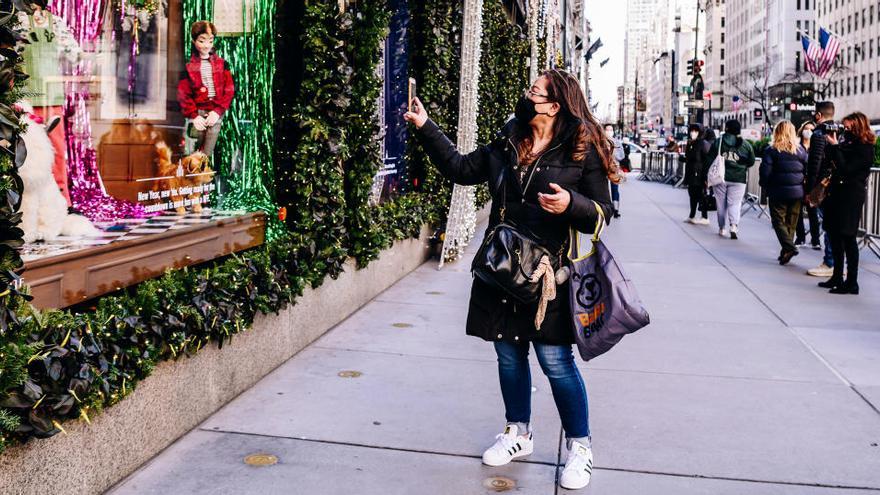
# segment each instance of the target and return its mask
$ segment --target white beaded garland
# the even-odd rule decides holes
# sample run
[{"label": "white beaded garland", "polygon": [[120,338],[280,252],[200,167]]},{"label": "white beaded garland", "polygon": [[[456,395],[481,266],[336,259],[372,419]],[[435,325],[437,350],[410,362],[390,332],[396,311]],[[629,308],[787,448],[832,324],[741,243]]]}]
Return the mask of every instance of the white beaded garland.
[{"label": "white beaded garland", "polygon": [[[483,0],[465,0],[464,8],[461,57],[460,90],[457,147],[461,153],[469,153],[475,149],[477,133],[477,113],[479,105],[478,96],[480,69]],[[473,235],[476,227],[476,211],[474,186],[455,185],[452,192],[439,268],[445,263],[459,258]]]}]

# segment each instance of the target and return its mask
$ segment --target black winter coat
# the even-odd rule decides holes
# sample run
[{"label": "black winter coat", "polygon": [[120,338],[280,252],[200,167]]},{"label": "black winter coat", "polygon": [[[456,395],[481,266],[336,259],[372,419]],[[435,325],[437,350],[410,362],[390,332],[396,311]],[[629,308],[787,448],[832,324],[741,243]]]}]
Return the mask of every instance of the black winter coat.
[{"label": "black winter coat", "polygon": [[[505,218],[525,227],[543,241],[551,252],[556,252],[567,244],[570,226],[584,232],[593,232],[599,217],[595,204],[600,206],[607,221],[612,217],[609,183],[597,150],[590,144],[584,162],[572,162],[569,147],[577,127],[577,122],[569,122],[535,163],[534,175],[524,195],[518,176],[519,161],[512,137],[516,123],[513,119],[499,133],[492,143],[480,146],[473,152],[462,155],[432,120],[428,120],[417,133],[422,146],[444,177],[463,185],[489,184],[492,200],[488,231],[500,222],[501,191],[506,189],[506,209]],[[489,341],[506,341],[513,342],[534,341],[558,345],[574,343],[572,319],[568,296],[568,282],[557,287],[557,297],[550,301],[540,330],[535,329],[534,321],[537,305],[523,305],[476,278],[472,287],[466,329],[467,334]],[[563,214],[551,214],[540,207],[537,197],[538,192],[553,194],[549,183],[554,183],[570,192],[571,202]],[[507,170],[505,187],[500,187],[503,168]]]},{"label": "black winter coat", "polygon": [[870,144],[854,143],[844,143],[837,145],[828,144],[826,148],[827,166],[819,176],[826,177],[827,167],[833,167],[827,196],[822,206],[824,213],[823,227],[828,233],[853,236],[857,234],[867,193],[867,183],[874,157],[874,146]]},{"label": "black winter coat", "polygon": [[775,201],[802,200],[804,196],[804,187],[807,158],[807,151],[799,145],[795,154],[784,152],[770,146],[766,150],[760,168],[760,184],[766,191],[770,199]]},{"label": "black winter coat", "polygon": [[696,187],[705,187],[707,180],[708,169],[711,164],[707,162],[710,145],[706,140],[700,138],[688,141],[683,159],[685,162],[684,182],[687,186]]}]

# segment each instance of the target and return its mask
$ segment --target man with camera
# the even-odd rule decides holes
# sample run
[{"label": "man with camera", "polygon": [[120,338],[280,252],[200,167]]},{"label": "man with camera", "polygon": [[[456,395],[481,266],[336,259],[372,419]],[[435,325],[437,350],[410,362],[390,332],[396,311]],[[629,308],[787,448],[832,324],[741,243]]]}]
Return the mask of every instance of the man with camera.
[{"label": "man with camera", "polygon": [[[830,134],[836,136],[839,132],[840,125],[833,121],[835,109],[832,101],[823,101],[817,103],[814,117],[816,126],[811,139],[808,157],[805,190],[807,194],[814,188],[821,178],[818,176],[826,159],[826,147],[828,142],[826,136]],[[828,240],[828,233],[823,234],[824,251],[823,262],[817,267],[809,269],[807,273],[812,276],[821,277],[831,277],[834,263],[830,244]],[[821,204],[816,207],[816,215],[810,215],[810,222],[821,221],[823,214]]]}]

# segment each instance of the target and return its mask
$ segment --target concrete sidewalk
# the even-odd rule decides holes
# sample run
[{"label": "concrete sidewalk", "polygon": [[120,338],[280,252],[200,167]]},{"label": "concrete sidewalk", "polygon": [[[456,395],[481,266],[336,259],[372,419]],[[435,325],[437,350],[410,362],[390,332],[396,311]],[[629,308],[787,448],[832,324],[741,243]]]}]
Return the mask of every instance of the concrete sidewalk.
[{"label": "concrete sidewalk", "polygon": [[[865,249],[860,297],[827,295],[804,271],[820,262],[819,251],[806,250],[785,268],[775,263],[778,247],[767,220],[749,212],[742,223],[738,242],[718,237],[715,228],[685,224],[686,191],[631,180],[622,187],[624,216],[606,231],[606,241],[635,282],[652,316],[651,326],[627,338],[608,354],[581,366],[588,388],[596,470],[586,494],[880,494],[880,262]],[[463,334],[471,278],[468,259],[437,271],[435,262],[424,265],[254,386],[115,488],[113,494],[493,494],[492,477],[512,479],[519,494],[566,493],[556,485],[562,431],[547,381],[533,361],[535,453],[500,469],[483,466],[478,459],[505,424],[494,353],[490,344]],[[278,464],[261,467],[246,465],[242,459],[257,452],[277,456]]]}]

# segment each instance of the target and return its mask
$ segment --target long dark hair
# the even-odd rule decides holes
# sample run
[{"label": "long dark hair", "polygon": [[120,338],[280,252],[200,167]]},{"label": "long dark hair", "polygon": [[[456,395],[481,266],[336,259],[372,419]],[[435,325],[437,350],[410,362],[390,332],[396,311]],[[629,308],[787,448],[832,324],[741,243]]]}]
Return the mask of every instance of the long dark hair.
[{"label": "long dark hair", "polygon": [[[582,162],[588,153],[589,144],[595,146],[607,176],[616,183],[620,180],[616,165],[612,158],[612,144],[604,134],[602,127],[590,111],[586,99],[577,79],[566,71],[554,69],[544,71],[541,75],[547,79],[548,100],[560,104],[560,110],[554,123],[552,131],[554,137],[560,133],[567,120],[572,119],[580,122],[570,145],[571,157],[574,162]],[[523,123],[517,128],[517,150],[520,156],[528,156],[533,144],[533,135],[527,124]]]},{"label": "long dark hair", "polygon": [[875,144],[876,136],[870,128],[869,122],[865,114],[858,112],[854,112],[843,118],[842,121],[845,125],[849,121],[850,132],[855,136],[859,143],[864,144]]}]

